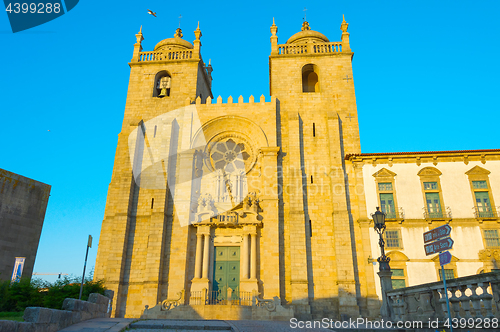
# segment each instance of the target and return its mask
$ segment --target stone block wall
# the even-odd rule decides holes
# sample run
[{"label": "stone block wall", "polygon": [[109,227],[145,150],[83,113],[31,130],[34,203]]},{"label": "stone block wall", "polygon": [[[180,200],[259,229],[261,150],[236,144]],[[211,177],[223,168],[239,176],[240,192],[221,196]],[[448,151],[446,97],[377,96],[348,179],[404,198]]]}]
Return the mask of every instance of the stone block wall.
[{"label": "stone block wall", "polygon": [[84,301],[70,298],[64,299],[62,310],[53,309],[38,307],[29,307],[25,309],[23,318],[24,322],[9,321],[5,320],[0,320],[0,332],[55,332],[82,321],[95,318],[110,318],[111,304],[114,293],[111,291],[107,291],[106,296],[96,293],[90,294],[88,301]]}]

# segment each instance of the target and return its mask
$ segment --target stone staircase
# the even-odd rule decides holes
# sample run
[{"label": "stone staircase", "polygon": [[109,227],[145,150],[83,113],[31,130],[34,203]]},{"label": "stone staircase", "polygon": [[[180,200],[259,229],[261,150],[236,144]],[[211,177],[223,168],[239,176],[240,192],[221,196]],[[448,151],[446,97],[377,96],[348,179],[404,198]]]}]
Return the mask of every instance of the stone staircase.
[{"label": "stone staircase", "polygon": [[230,331],[234,331],[228,323],[218,320],[167,320],[159,319],[157,320],[145,320],[136,322],[129,325],[129,329],[136,332],[145,331],[158,330],[170,332],[178,331],[181,332],[199,332]]}]

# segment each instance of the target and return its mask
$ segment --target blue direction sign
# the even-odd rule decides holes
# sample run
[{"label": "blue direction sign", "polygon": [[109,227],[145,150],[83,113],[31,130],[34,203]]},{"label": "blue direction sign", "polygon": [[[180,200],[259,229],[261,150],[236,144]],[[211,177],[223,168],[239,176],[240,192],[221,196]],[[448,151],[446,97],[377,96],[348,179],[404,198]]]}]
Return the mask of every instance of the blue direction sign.
[{"label": "blue direction sign", "polygon": [[424,243],[426,243],[431,242],[440,238],[446,237],[450,235],[451,231],[451,227],[448,225],[444,225],[442,226],[441,226],[431,230],[424,233]]},{"label": "blue direction sign", "polygon": [[452,256],[450,252],[449,251],[445,251],[441,253],[439,253],[439,257],[440,265],[443,266],[450,263],[451,261]]},{"label": "blue direction sign", "polygon": [[454,241],[450,238],[446,238],[424,245],[426,255],[430,255],[438,253],[443,251],[452,249]]}]

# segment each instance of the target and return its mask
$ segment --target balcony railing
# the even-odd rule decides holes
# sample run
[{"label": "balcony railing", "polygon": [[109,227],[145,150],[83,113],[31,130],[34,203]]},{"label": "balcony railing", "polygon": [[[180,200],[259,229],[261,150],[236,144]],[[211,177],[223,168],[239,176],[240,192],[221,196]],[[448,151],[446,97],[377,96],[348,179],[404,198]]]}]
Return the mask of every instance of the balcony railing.
[{"label": "balcony railing", "polygon": [[[452,318],[463,319],[471,319],[500,318],[500,272],[487,273],[447,280],[448,295],[450,304],[450,310]],[[388,291],[389,305],[392,307],[394,316],[392,319],[398,321],[419,321],[438,320],[442,322],[448,318],[448,314],[447,309],[444,290],[444,286],[442,282],[435,282],[411,287],[402,288]]]},{"label": "balcony railing", "polygon": [[404,219],[405,217],[404,211],[402,207],[401,208],[400,206],[399,211],[388,212],[384,212],[386,213],[386,219]]},{"label": "balcony railing", "polygon": [[480,207],[476,206],[473,208],[474,212],[475,218],[482,219],[494,219],[499,218],[499,216],[498,212],[500,209],[500,207],[496,207],[486,206]]},{"label": "balcony railing", "polygon": [[423,214],[425,219],[452,219],[452,216],[451,209],[447,206],[445,212],[441,209],[434,209],[430,210],[425,207],[423,209]]},{"label": "balcony railing", "polygon": [[304,44],[300,45],[290,44],[282,44],[278,45],[278,54],[281,55],[307,54],[319,54],[338,53],[342,53],[342,42],[329,42],[331,43],[311,44]]},{"label": "balcony railing", "polygon": [[170,61],[190,59],[193,57],[193,53],[192,49],[187,51],[159,51],[139,52],[139,62],[160,61]]}]

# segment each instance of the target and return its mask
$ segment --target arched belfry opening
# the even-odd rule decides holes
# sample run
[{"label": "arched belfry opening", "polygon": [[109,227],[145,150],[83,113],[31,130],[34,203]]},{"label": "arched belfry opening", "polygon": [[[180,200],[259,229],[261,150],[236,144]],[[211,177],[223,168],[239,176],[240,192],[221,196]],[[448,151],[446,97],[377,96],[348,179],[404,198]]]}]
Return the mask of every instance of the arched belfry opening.
[{"label": "arched belfry opening", "polygon": [[313,64],[306,64],[302,69],[302,82],[303,92],[318,92],[320,91],[319,86],[319,71],[317,66]]},{"label": "arched belfry opening", "polygon": [[156,74],[153,92],[153,97],[161,98],[170,96],[171,78],[171,77],[167,71],[161,71]]}]

